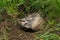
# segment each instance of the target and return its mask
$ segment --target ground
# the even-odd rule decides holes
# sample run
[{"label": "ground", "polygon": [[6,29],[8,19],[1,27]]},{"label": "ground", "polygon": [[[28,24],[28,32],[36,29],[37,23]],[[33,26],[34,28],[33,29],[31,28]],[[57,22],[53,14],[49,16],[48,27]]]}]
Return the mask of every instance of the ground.
[{"label": "ground", "polygon": [[[4,21],[0,23],[0,34],[2,32],[1,29],[2,31],[3,27],[7,27],[11,29],[9,29],[5,28],[7,29],[7,33],[9,34],[7,34],[9,38],[9,40],[35,40],[35,38],[36,40],[35,35],[36,37],[35,32],[25,32],[24,30],[20,29],[20,26],[16,26],[9,22],[5,21]],[[18,27],[19,27],[19,28],[18,29]]]},{"label": "ground", "polygon": [[[3,20],[1,20],[1,22],[0,22],[0,40],[44,40],[44,39],[40,39],[40,37],[36,37],[39,36],[40,34],[44,35],[44,33],[47,33],[47,31],[49,32],[50,29],[48,29],[46,31],[44,31],[45,29],[44,27],[43,30],[35,31],[35,32],[34,31],[26,31],[20,28],[20,25],[17,23],[16,25],[15,23],[13,22],[14,20],[11,20],[7,18],[6,16],[5,17],[3,16]],[[57,31],[57,30],[53,31],[53,29],[52,30],[51,33],[55,33],[60,36],[60,31]],[[6,17],[6,18],[5,17]],[[8,19],[8,20],[7,19]],[[9,20],[10,20],[10,21]],[[44,36],[43,36],[44,37]],[[53,37],[52,38],[53,38]],[[55,39],[55,38],[54,38]]]}]

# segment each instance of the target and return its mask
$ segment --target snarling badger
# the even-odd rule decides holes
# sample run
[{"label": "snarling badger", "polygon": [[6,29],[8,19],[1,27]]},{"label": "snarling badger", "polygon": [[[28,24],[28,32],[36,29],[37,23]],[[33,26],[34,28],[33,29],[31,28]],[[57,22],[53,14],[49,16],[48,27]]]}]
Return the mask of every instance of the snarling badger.
[{"label": "snarling badger", "polygon": [[44,23],[44,20],[43,19],[40,15],[39,13],[32,13],[30,14],[24,18],[21,19],[19,23],[20,23],[21,27],[26,29],[39,30],[40,28],[40,26],[41,28]]}]

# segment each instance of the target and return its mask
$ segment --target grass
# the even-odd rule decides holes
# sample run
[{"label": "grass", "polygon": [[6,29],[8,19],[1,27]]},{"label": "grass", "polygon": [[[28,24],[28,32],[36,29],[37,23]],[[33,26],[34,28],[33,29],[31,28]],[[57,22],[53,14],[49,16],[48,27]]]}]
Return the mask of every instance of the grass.
[{"label": "grass", "polygon": [[0,40],[9,40],[8,34],[6,28],[3,27],[2,32],[0,36]]},{"label": "grass", "polygon": [[[0,0],[0,22],[3,20],[2,15],[4,15],[5,12],[6,14],[7,15],[14,18],[9,19],[8,17],[8,20],[14,20],[15,22],[18,18],[17,17],[21,18],[19,17],[24,17],[24,15],[28,13],[41,11],[42,12],[41,15],[46,21],[46,25],[45,26],[42,30],[43,30],[44,34],[37,34],[41,36],[36,37],[40,39],[41,38],[44,40],[60,40],[60,36],[57,34],[55,34],[53,31],[59,31],[60,29],[60,18],[59,20],[60,16],[60,0]],[[6,34],[5,36],[6,32],[6,31],[3,27],[3,34],[5,39],[7,40],[9,39],[6,39]],[[45,34],[48,32],[50,34]],[[49,32],[50,29],[51,31],[51,32]],[[52,31],[54,33],[52,33],[51,33]],[[22,9],[21,10],[21,8],[22,8]],[[14,21],[12,21],[12,22],[13,22]]]}]

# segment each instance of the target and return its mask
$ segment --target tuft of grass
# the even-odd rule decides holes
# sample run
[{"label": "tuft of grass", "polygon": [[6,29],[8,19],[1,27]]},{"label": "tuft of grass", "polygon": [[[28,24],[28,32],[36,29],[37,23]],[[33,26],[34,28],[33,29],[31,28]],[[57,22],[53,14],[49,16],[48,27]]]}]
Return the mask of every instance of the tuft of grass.
[{"label": "tuft of grass", "polygon": [[60,40],[60,36],[54,33],[50,33],[50,31],[47,32],[43,34],[38,35],[36,40]]},{"label": "tuft of grass", "polygon": [[0,40],[9,40],[8,34],[6,28],[3,27],[2,30],[2,32],[0,36]]}]

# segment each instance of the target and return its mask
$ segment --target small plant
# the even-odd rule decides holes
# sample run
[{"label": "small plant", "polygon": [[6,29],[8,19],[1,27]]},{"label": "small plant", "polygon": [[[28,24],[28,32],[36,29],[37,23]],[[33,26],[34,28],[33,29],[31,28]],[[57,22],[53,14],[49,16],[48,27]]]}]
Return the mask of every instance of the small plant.
[{"label": "small plant", "polygon": [[0,36],[0,40],[9,40],[9,38],[7,34],[7,31],[3,26],[2,31],[2,32]]}]

